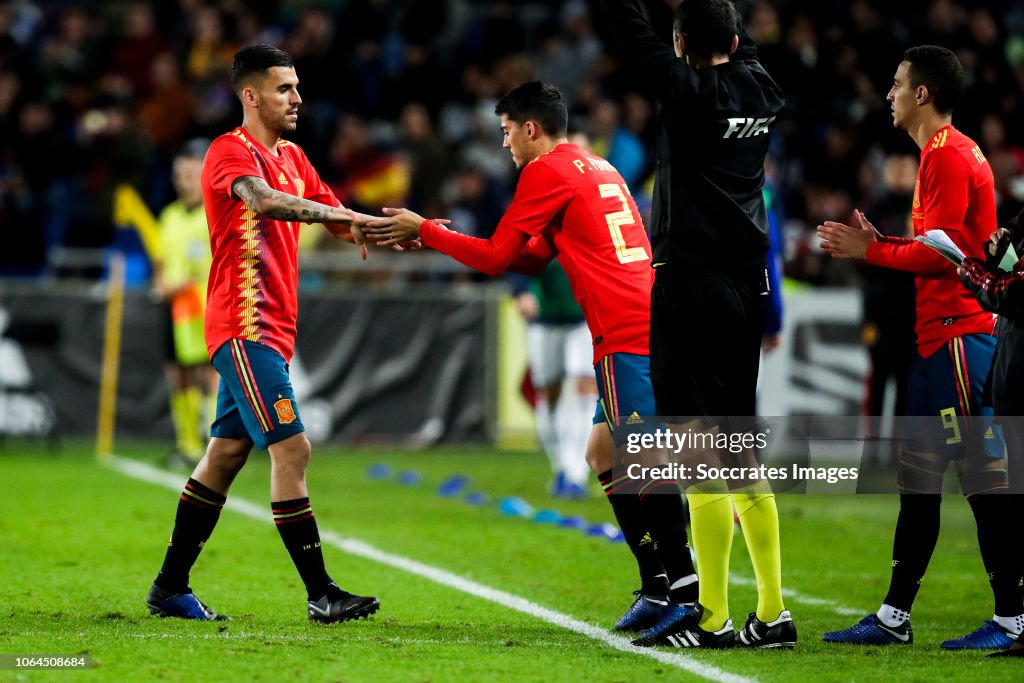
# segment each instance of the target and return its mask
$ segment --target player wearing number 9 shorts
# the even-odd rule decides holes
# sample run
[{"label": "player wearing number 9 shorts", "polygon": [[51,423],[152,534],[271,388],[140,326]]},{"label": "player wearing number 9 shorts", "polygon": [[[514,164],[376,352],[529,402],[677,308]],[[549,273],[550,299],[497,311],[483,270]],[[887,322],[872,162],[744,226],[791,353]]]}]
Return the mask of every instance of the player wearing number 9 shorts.
[{"label": "player wearing number 9 shorts", "polygon": [[680,590],[686,594],[679,601],[695,602],[697,582],[686,543],[685,513],[676,483],[660,481],[642,487],[614,468],[615,443],[621,445],[630,430],[650,429],[655,411],[649,373],[649,315],[652,280],[651,247],[640,216],[623,178],[609,162],[566,140],[567,112],[559,90],[548,84],[531,81],[512,90],[496,105],[506,148],[521,171],[514,198],[492,236],[485,240],[457,233],[405,209],[383,209],[389,218],[369,222],[365,234],[385,246],[419,238],[424,244],[492,277],[506,271],[538,275],[554,257],[562,264],[593,338],[593,356],[601,398],[585,457],[604,487],[626,540],[637,559],[643,584],[631,612],[616,625],[621,630],[640,630],[653,624]]},{"label": "player wearing number 9 shorts", "polygon": [[[981,391],[992,364],[995,342],[991,334],[994,319],[959,282],[955,267],[919,240],[879,236],[861,212],[855,212],[852,226],[829,220],[817,228],[824,250],[836,257],[861,259],[873,265],[914,273],[917,351],[908,379],[907,420],[899,464],[900,511],[895,528],[889,589],[878,612],[845,629],[824,634],[827,642],[854,644],[911,644],[910,612],[933,553],[940,528],[940,508],[943,474],[953,460],[977,524],[978,543],[994,599],[994,617],[971,633],[942,642],[943,649],[998,649],[1008,647],[1024,629],[1024,610],[1014,546],[1003,537],[1006,520],[1017,518],[1014,498],[1005,494],[1007,485],[1001,438],[990,427],[992,409],[982,405]],[[939,230],[968,257],[982,257],[991,231],[997,228],[993,172],[978,144],[952,126],[953,110],[968,81],[957,56],[944,47],[925,45],[908,49],[896,70],[888,96],[894,127],[906,130],[922,152],[911,212],[915,237]]]}]

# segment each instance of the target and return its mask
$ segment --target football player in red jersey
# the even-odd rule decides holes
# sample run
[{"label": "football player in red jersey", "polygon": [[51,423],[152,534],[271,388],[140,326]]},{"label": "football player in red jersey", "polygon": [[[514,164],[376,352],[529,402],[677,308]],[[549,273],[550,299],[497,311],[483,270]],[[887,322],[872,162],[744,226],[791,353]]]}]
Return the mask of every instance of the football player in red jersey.
[{"label": "football player in red jersey", "polygon": [[[960,283],[954,265],[916,240],[881,236],[859,211],[854,213],[854,226],[828,221],[817,228],[824,249],[837,258],[848,258],[915,273],[918,352],[908,379],[907,436],[899,457],[900,511],[895,532],[890,588],[879,610],[848,629],[824,634],[828,642],[867,644],[911,644],[910,611],[935,546],[939,531],[942,476],[951,460],[956,464],[962,488],[977,521],[979,546],[995,599],[995,617],[973,633],[941,643],[946,649],[1000,649],[1008,647],[1024,628],[1024,610],[1013,551],[1000,532],[1006,520],[1014,517],[1012,497],[1005,495],[1008,486],[1001,438],[983,438],[983,421],[992,415],[991,407],[982,405],[983,385],[991,367],[994,353],[993,318]],[[894,126],[906,130],[922,151],[911,216],[917,237],[933,229],[943,230],[967,256],[983,258],[985,244],[996,225],[993,172],[977,144],[952,126],[952,111],[965,85],[963,70],[954,53],[936,45],[907,49],[887,98],[891,105]]]},{"label": "football player in red jersey", "polygon": [[293,61],[287,53],[268,45],[254,45],[236,52],[231,82],[244,108],[243,124],[213,141],[203,164],[201,185],[210,233],[212,257],[205,323],[205,338],[209,354],[221,380],[210,443],[180,497],[174,527],[163,564],[146,600],[151,612],[160,616],[207,620],[223,618],[196,598],[189,584],[189,572],[212,533],[230,486],[254,446],[269,450],[271,462],[271,505],[277,529],[306,587],[310,621],[334,622],[365,617],[379,609],[378,599],[354,595],[338,588],[325,569],[317,525],[309,502],[305,474],[311,452],[288,375],[288,363],[293,353],[297,314],[297,249],[301,223],[323,223],[336,236],[358,244],[364,259],[367,255],[357,225],[370,217],[347,210],[322,181],[299,147],[280,136],[296,128],[301,101]]},{"label": "football player in red jersey", "polygon": [[653,277],[650,243],[635,204],[623,179],[611,164],[566,140],[567,112],[559,90],[536,80],[513,89],[495,106],[504,138],[503,143],[521,173],[512,203],[489,240],[455,233],[406,209],[383,209],[388,218],[369,221],[364,231],[383,246],[416,240],[492,277],[506,271],[537,275],[554,257],[562,263],[593,339],[593,358],[600,396],[586,458],[603,486],[628,544],[638,560],[642,585],[633,605],[615,628],[637,632],[653,625],[665,610],[692,608],[697,596],[697,580],[686,542],[686,521],[678,486],[674,481],[632,479],[614,463],[615,445],[622,445],[630,434],[650,429],[655,411],[649,371],[650,295]]}]

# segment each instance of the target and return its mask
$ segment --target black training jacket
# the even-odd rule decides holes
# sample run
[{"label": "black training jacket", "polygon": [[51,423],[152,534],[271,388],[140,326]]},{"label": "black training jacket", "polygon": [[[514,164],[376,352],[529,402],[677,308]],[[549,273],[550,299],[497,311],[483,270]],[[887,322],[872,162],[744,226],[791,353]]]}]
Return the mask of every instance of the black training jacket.
[{"label": "black training jacket", "polygon": [[651,232],[655,264],[749,265],[763,263],[769,243],[768,222],[763,198],[764,166],[772,128],[784,104],[784,94],[758,61],[755,44],[740,26],[738,48],[727,63],[704,69],[694,69],[675,56],[672,47],[659,39],[642,13],[636,0],[602,0],[604,13],[625,61],[634,67],[636,77],[660,103],[660,121],[656,152],[657,162]]}]

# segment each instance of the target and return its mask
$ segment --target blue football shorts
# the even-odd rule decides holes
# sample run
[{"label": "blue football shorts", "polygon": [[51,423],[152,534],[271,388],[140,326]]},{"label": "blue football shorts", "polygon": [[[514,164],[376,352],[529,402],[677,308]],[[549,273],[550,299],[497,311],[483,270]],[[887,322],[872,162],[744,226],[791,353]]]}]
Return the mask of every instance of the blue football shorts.
[{"label": "blue football shorts", "polygon": [[217,413],[210,432],[213,437],[236,439],[250,438],[258,449],[264,450],[271,445],[304,431],[290,381],[288,364],[278,352],[262,344],[232,338],[214,353],[212,362],[221,379],[217,400]]}]

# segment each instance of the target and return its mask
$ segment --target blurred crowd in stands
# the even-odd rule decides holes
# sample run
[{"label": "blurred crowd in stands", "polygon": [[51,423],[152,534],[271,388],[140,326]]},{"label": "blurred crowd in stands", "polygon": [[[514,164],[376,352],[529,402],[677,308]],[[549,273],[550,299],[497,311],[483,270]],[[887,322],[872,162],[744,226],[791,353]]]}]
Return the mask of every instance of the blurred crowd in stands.
[{"label": "blurred crowd in stands", "polygon": [[[127,188],[155,213],[174,198],[169,171],[171,156],[187,139],[220,135],[241,123],[241,110],[227,82],[235,49],[258,41],[277,44],[294,55],[303,99],[296,140],[343,202],[372,213],[382,206],[408,206],[425,215],[450,217],[460,231],[485,236],[495,227],[514,185],[513,165],[503,149],[493,107],[498,97],[520,82],[537,78],[556,83],[570,101],[570,127],[618,168],[638,199],[649,196],[655,109],[617,62],[596,3],[579,0],[167,0],[162,2],[7,0],[0,9],[0,276],[32,277],[75,269],[54,256],[78,248],[102,251],[120,242],[126,212],[114,210]],[[970,76],[970,89],[953,122],[980,143],[995,172],[1000,220],[1013,216],[1024,197],[1024,3],[1020,0],[738,0],[766,67],[788,94],[787,112],[774,129],[769,181],[785,219],[786,275],[814,284],[850,284],[858,275],[848,264],[823,258],[813,234],[819,220],[846,218],[853,207],[861,207],[883,232],[905,234],[919,151],[904,132],[893,130],[886,95],[905,47],[931,42],[955,49]],[[669,41],[673,0],[644,2],[657,30]]]}]

